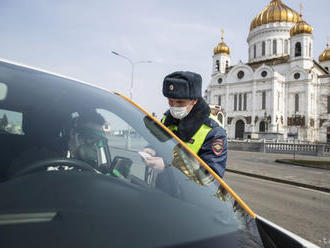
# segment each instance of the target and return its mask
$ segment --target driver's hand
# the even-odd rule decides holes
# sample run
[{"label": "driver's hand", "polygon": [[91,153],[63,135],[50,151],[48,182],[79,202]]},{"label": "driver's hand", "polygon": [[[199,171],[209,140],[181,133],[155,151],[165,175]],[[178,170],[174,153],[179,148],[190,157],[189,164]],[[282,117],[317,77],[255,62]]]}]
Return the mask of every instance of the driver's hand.
[{"label": "driver's hand", "polygon": [[162,170],[166,167],[165,166],[163,159],[160,157],[147,157],[145,160],[146,164],[152,167],[157,170]]}]

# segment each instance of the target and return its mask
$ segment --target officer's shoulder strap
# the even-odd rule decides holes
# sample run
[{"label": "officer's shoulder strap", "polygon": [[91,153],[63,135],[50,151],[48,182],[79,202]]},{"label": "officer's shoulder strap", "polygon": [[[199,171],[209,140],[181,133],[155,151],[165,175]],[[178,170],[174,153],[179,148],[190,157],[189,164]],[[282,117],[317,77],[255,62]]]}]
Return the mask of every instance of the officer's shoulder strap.
[{"label": "officer's shoulder strap", "polygon": [[212,118],[210,117],[209,117],[205,120],[204,124],[212,128],[220,126],[219,123]]}]

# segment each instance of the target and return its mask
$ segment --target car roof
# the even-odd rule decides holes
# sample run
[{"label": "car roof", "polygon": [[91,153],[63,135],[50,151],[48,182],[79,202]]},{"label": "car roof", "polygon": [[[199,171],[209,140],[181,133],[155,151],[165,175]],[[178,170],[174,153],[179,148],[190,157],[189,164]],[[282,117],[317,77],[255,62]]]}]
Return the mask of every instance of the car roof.
[{"label": "car roof", "polygon": [[23,69],[28,69],[34,71],[43,73],[54,76],[64,79],[66,79],[76,83],[94,87],[104,91],[106,91],[113,94],[115,93],[114,91],[101,87],[95,84],[90,83],[76,78],[67,76],[57,73],[53,72],[43,69],[32,66],[27,65],[20,63],[11,61],[0,57],[0,63],[2,63],[9,66],[12,66]]}]

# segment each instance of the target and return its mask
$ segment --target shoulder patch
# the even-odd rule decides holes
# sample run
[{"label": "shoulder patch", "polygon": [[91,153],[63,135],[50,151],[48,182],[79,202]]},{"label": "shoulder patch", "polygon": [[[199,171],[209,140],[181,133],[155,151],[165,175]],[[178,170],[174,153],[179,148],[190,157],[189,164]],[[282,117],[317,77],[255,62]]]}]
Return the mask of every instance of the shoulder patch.
[{"label": "shoulder patch", "polygon": [[215,155],[218,156],[222,154],[224,147],[224,141],[221,139],[217,139],[213,141],[212,142],[212,150]]}]

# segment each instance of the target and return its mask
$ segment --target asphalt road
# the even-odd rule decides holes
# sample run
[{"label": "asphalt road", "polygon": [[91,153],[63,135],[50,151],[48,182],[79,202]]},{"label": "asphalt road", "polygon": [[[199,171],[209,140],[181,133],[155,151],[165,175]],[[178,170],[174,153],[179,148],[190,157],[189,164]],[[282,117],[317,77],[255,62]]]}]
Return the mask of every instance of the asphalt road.
[{"label": "asphalt road", "polygon": [[304,189],[299,187],[248,177],[227,172],[225,175],[225,179],[227,182],[250,207],[255,213],[314,243],[322,247],[330,248],[330,194],[308,189]]}]

